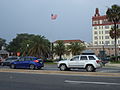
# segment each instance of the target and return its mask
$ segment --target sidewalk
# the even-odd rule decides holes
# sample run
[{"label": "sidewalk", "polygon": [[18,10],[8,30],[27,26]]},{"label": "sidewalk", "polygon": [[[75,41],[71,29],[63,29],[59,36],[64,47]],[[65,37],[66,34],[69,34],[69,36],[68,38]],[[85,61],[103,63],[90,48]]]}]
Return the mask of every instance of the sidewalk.
[{"label": "sidewalk", "polygon": [[120,64],[114,64],[108,63],[104,66],[107,67],[119,67],[120,69]]}]

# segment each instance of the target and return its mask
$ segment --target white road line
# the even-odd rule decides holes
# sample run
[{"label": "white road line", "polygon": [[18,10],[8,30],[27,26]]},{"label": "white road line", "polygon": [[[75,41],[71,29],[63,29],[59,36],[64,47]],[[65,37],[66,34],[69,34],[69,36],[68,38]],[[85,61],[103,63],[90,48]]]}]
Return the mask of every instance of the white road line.
[{"label": "white road line", "polygon": [[63,82],[67,83],[71,83],[82,84],[82,83],[85,84],[94,84],[107,85],[120,85],[120,83],[114,83],[102,82],[94,82],[82,81],[74,81],[66,80]]}]

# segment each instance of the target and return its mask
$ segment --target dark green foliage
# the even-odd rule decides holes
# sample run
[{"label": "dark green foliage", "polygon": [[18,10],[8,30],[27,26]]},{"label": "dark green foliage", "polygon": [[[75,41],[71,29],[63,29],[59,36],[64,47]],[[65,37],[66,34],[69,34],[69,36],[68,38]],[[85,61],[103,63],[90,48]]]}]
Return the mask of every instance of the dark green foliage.
[{"label": "dark green foliage", "polygon": [[48,56],[50,51],[50,44],[49,40],[47,40],[44,36],[31,34],[24,33],[22,34],[17,34],[16,38],[13,39],[13,41],[11,41],[8,47],[9,51],[12,52],[21,52],[21,53],[23,56],[28,55],[33,56],[40,57],[44,58]]},{"label": "dark green foliage", "polygon": [[[110,32],[111,39],[112,38],[116,39],[115,40],[115,51],[116,61],[117,59],[117,38],[120,37],[119,34],[119,30],[118,32],[119,28],[118,30],[118,25],[117,25],[119,21],[120,23],[120,6],[116,5],[112,5],[110,9],[109,7],[106,13],[107,18],[109,22],[112,22],[113,24],[112,30]],[[114,32],[114,33],[113,34],[113,32]],[[118,33],[118,34],[117,35],[117,33]]]},{"label": "dark green foliage", "polygon": [[75,43],[70,43],[70,45],[68,47],[68,51],[72,53],[72,55],[78,55],[84,50],[85,50],[86,47],[81,43],[79,42],[73,42]]},{"label": "dark green foliage", "polygon": [[61,41],[58,41],[54,47],[53,52],[57,55],[59,56],[59,60],[63,59],[62,58],[62,55],[64,55],[66,51],[65,47],[64,42],[60,40]]},{"label": "dark green foliage", "polygon": [[0,38],[0,51],[2,48],[2,46],[6,46],[6,42],[5,44],[6,40],[2,38]]}]

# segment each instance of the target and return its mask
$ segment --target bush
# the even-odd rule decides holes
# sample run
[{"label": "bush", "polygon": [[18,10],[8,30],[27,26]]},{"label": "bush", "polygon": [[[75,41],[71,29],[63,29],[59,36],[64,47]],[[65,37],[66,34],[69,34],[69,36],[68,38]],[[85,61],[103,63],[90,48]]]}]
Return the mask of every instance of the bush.
[{"label": "bush", "polygon": [[44,60],[44,62],[53,62],[53,60],[51,59],[46,59],[48,60]]},{"label": "bush", "polygon": [[114,56],[110,58],[110,61],[115,63],[119,63],[120,61],[120,56],[117,56],[117,60],[115,60],[116,58],[116,56]]}]

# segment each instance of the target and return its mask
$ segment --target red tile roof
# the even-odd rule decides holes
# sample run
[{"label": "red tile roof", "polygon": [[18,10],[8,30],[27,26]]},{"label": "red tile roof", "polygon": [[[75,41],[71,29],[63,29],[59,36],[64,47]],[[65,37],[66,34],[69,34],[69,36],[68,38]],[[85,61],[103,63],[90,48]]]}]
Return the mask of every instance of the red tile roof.
[{"label": "red tile roof", "polygon": [[56,43],[58,41],[63,41],[65,43],[77,42],[79,42],[83,43],[85,41],[77,40],[57,40],[54,42],[52,43]]}]

